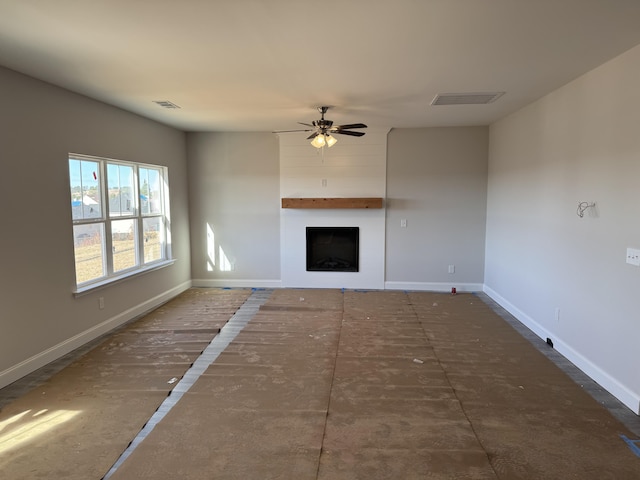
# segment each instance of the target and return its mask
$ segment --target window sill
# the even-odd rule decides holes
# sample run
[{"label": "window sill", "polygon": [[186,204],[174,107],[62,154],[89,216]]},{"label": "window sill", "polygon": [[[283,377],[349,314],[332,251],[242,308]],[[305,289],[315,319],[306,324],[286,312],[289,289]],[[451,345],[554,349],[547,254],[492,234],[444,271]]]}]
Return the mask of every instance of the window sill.
[{"label": "window sill", "polygon": [[174,264],[176,260],[175,259],[171,259],[131,271],[117,275],[89,284],[78,287],[72,290],[74,297],[79,297],[100,289],[116,284],[137,276],[161,269]]}]

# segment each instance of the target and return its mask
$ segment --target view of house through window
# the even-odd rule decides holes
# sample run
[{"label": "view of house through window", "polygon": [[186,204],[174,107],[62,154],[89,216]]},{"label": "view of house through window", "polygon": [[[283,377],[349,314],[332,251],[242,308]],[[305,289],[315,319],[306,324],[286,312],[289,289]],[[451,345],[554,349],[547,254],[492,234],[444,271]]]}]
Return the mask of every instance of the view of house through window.
[{"label": "view of house through window", "polygon": [[168,193],[166,168],[156,166],[71,154],[69,158],[70,185],[75,257],[76,283],[79,287],[106,280],[150,267],[169,258],[167,239],[169,224],[166,217]]}]

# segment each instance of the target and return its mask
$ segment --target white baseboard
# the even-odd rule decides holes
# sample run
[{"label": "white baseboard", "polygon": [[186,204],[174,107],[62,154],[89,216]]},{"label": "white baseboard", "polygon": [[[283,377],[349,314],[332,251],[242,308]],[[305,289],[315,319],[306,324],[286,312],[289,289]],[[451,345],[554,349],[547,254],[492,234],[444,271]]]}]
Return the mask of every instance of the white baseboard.
[{"label": "white baseboard", "polygon": [[165,303],[191,287],[191,280],[154,297],[76,335],[5,370],[0,373],[0,388],[1,388],[56,360],[70,352],[129,321]]},{"label": "white baseboard", "polygon": [[384,285],[385,289],[390,290],[426,291],[443,292],[451,292],[451,288],[456,288],[456,292],[470,292],[483,291],[483,284],[479,283],[452,283],[422,282],[397,282],[387,281]]},{"label": "white baseboard", "polygon": [[[389,290],[408,290],[425,291],[450,292],[454,286],[458,292],[470,292],[483,291],[483,284],[479,283],[439,283],[417,282],[384,282],[384,289]],[[236,280],[228,279],[192,279],[193,287],[232,288],[283,288],[282,280],[262,280],[240,279]],[[290,288],[299,288],[291,286]]]},{"label": "white baseboard", "polygon": [[281,288],[282,284],[281,280],[266,280],[244,279],[192,279],[192,287],[230,288]]},{"label": "white baseboard", "polygon": [[640,416],[640,396],[639,396],[617,381],[617,380],[581,354],[575,350],[567,343],[553,333],[544,328],[532,318],[527,315],[485,284],[484,292],[523,324],[544,340],[551,338],[553,342],[553,348],[556,350],[597,383],[619,400],[636,414]]},{"label": "white baseboard", "polygon": [[[546,338],[551,338],[552,334],[546,329],[529,316],[516,307],[492,289],[485,285],[484,288],[484,292],[512,315],[519,321],[541,338],[546,340]],[[554,337],[554,347],[556,341]]]}]

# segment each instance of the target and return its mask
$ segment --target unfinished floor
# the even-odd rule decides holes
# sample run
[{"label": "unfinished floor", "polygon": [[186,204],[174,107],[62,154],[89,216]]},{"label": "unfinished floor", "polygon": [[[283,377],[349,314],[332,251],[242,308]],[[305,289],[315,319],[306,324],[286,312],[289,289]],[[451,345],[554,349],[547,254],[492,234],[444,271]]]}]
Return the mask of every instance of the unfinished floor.
[{"label": "unfinished floor", "polygon": [[640,458],[637,453],[640,420],[483,295],[393,291],[192,289],[155,311],[0,392],[0,478],[17,479],[304,479],[536,479],[624,480],[640,479]]}]

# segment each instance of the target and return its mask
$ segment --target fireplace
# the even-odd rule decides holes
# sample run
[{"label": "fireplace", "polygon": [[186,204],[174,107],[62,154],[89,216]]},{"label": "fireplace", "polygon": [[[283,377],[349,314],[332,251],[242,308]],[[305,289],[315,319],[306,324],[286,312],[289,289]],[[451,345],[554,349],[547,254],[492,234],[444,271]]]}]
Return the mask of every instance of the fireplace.
[{"label": "fireplace", "polygon": [[359,272],[359,227],[306,227],[306,271],[355,272]]}]

